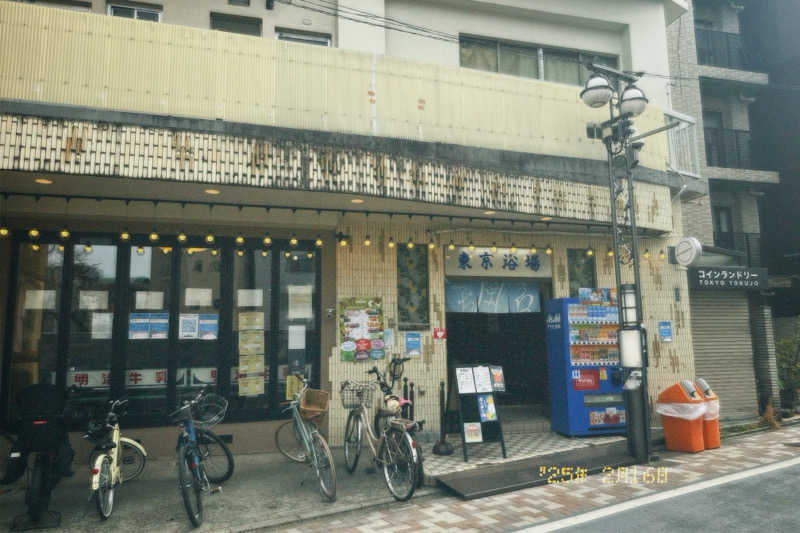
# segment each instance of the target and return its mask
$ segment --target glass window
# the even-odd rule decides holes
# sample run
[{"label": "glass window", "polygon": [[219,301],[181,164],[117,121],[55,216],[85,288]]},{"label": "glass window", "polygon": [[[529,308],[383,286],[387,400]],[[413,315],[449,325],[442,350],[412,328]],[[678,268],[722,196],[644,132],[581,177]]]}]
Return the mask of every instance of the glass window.
[{"label": "glass window", "polygon": [[211,12],[211,29],[227,32],[256,36],[262,36],[262,20],[257,18],[230,15]]},{"label": "glass window", "polygon": [[580,85],[584,85],[587,80],[591,77],[592,73],[586,66],[589,63],[594,63],[606,66],[614,69],[618,69],[618,62],[616,57],[599,55],[586,53],[580,53]]},{"label": "glass window", "polygon": [[538,52],[538,48],[531,48],[501,44],[499,48],[499,72],[516,76],[531,78],[539,78],[539,73]]},{"label": "glass window", "polygon": [[497,72],[498,68],[497,43],[493,41],[487,41],[467,39],[460,40],[460,65],[464,67]]},{"label": "glass window", "polygon": [[250,6],[250,0],[228,0],[228,4],[238,6]]},{"label": "glass window", "polygon": [[572,52],[549,49],[543,50],[544,62],[544,71],[543,79],[550,81],[574,85],[580,85],[580,70],[579,57],[576,52]]},{"label": "glass window", "polygon": [[422,246],[411,248],[400,246],[397,250],[398,317],[398,329],[403,330],[410,330],[426,328],[429,326],[428,284],[428,247]]},{"label": "glass window", "polygon": [[316,296],[316,280],[318,264],[316,250],[295,248],[281,252],[279,272],[280,280],[280,304],[277,362],[277,390],[280,400],[291,399],[291,390],[286,391],[286,380],[288,374],[302,373],[314,382],[318,382],[319,376],[312,374],[313,355],[319,351],[316,310],[314,303]]},{"label": "glass window", "polygon": [[322,46],[330,46],[331,38],[329,34],[324,34],[280,29],[276,28],[277,37],[280,40],[290,41]]},{"label": "glass window", "polygon": [[222,304],[220,290],[220,282],[221,254],[216,249],[198,248],[184,248],[181,252],[178,336],[179,342],[176,383],[179,402],[194,394],[191,389],[217,383],[219,321]]},{"label": "glass window", "polygon": [[108,8],[108,13],[113,16],[143,20],[156,22],[160,22],[160,11],[154,10],[153,9],[139,8],[124,6],[110,5]]},{"label": "glass window", "polygon": [[578,297],[578,288],[596,288],[595,259],[594,255],[587,255],[586,250],[582,249],[567,249],[567,260],[569,280],[569,291],[570,297]]},{"label": "glass window", "polygon": [[18,267],[18,280],[16,290],[16,314],[8,319],[14,319],[13,339],[11,354],[9,398],[12,410],[11,419],[15,419],[14,404],[18,393],[27,386],[43,382],[54,384],[56,380],[58,349],[58,311],[60,305],[64,249],[61,245],[40,243],[21,243]]},{"label": "glass window", "polygon": [[130,260],[128,324],[126,330],[127,341],[125,379],[126,392],[131,402],[128,409],[128,417],[159,416],[166,414],[169,349],[169,311],[172,256],[168,249],[144,246],[130,248]]},{"label": "glass window", "polygon": [[230,397],[229,412],[232,416],[242,416],[246,411],[267,409],[270,405],[269,373],[270,369],[270,328],[272,292],[272,272],[273,252],[269,250],[246,250],[242,256],[234,255],[233,326],[233,334],[235,360],[231,364],[231,376],[232,384]]},{"label": "glass window", "polygon": [[82,391],[77,396],[78,403],[83,404],[88,408],[104,403],[108,396],[111,382],[112,340],[115,305],[115,288],[117,273],[117,246],[104,244],[75,244],[73,250],[71,311],[70,316],[69,351],[67,358],[67,369],[66,386],[77,386]]}]

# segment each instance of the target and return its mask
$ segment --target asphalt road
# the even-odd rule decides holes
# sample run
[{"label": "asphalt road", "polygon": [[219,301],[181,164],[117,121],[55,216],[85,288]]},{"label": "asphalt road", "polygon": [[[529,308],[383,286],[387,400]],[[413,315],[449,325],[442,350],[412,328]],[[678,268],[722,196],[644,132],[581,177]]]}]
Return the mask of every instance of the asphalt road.
[{"label": "asphalt road", "polygon": [[800,464],[709,488],[595,519],[578,526],[558,530],[571,533],[632,532],[638,533],[679,532],[705,533],[720,532],[778,532],[782,533],[800,531]]}]

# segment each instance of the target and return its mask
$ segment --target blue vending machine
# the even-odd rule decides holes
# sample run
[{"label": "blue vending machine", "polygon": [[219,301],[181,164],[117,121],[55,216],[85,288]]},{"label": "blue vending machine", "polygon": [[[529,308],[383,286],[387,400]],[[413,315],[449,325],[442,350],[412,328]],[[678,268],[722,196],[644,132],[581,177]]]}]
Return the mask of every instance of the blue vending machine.
[{"label": "blue vending machine", "polygon": [[553,299],[546,305],[547,321],[546,337],[548,352],[551,427],[555,432],[570,436],[580,436],[604,434],[624,434],[626,430],[626,416],[622,387],[623,383],[617,339],[618,321],[618,308],[614,305],[584,302],[574,298]]}]

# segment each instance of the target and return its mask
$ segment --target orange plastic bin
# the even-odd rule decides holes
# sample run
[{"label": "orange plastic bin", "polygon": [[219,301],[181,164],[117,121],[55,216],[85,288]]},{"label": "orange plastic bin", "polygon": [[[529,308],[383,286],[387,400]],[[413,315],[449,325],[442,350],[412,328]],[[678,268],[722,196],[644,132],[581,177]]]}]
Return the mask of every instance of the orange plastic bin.
[{"label": "orange plastic bin", "polygon": [[701,394],[690,380],[684,380],[669,387],[658,396],[656,410],[661,416],[665,440],[665,445],[668,450],[690,452],[694,453],[705,450],[703,431],[703,416],[706,406],[705,401]]},{"label": "orange plastic bin", "polygon": [[706,409],[703,416],[703,433],[705,449],[711,449],[721,447],[719,420],[720,407],[718,398],[705,380],[701,378],[697,378],[694,385],[705,402]]}]

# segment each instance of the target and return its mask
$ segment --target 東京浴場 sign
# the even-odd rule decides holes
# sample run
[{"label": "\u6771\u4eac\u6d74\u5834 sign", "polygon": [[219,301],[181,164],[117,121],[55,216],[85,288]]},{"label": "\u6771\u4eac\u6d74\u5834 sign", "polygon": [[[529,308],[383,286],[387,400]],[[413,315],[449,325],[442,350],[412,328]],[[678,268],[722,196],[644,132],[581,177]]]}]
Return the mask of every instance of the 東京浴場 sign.
[{"label": "\u6771\u4eac\u6d74\u5834 sign", "polygon": [[762,268],[734,267],[689,267],[688,272],[688,280],[689,288],[696,289],[739,290],[762,290],[768,288],[767,270]]}]

